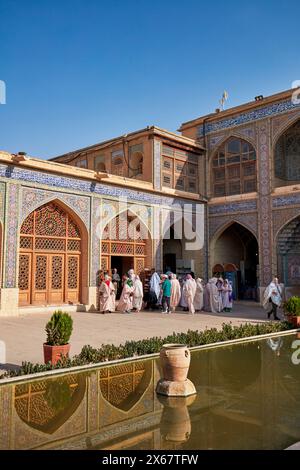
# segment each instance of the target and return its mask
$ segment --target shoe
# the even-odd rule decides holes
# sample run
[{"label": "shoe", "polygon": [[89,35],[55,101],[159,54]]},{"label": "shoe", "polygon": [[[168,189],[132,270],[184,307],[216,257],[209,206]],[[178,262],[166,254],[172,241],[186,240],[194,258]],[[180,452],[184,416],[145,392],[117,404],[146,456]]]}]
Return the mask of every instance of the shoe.
[{"label": "shoe", "polygon": [[167,314],[169,312],[165,311],[162,311],[163,314]]},{"label": "shoe", "polygon": [[280,318],[276,316],[275,315],[274,320],[279,321],[280,321]]}]

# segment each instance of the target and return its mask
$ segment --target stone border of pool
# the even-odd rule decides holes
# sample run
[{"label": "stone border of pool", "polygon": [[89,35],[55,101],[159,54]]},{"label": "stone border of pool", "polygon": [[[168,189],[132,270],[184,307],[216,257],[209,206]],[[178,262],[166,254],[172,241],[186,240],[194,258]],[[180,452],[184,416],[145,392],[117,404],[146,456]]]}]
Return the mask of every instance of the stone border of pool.
[{"label": "stone border of pool", "polygon": [[[93,363],[85,365],[66,368],[61,368],[47,371],[8,378],[0,379],[0,386],[13,383],[19,383],[28,380],[33,380],[45,377],[51,377],[61,375],[68,373],[81,372],[88,371],[102,367],[107,367],[107,366],[120,364],[138,360],[153,359],[151,358],[159,357],[159,353],[154,353],[146,355],[136,356],[128,358],[112,360],[113,361],[105,361],[97,363]],[[300,332],[300,329],[294,329],[290,330],[277,332],[230,340],[208,344],[192,347],[188,349],[191,351],[218,348],[231,345],[260,340],[271,337],[286,336]]]}]

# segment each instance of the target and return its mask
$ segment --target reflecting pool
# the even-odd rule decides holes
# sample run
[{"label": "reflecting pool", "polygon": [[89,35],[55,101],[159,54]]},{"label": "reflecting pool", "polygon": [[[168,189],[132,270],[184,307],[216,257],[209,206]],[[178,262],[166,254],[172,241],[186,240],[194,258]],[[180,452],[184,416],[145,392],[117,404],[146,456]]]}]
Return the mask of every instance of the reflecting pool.
[{"label": "reflecting pool", "polygon": [[198,391],[196,396],[185,398],[158,397],[155,392],[156,384],[160,377],[159,359],[141,360],[109,366],[105,366],[79,373],[69,373],[52,378],[45,378],[0,385],[0,449],[165,449],[169,450],[200,449],[283,449],[300,440],[300,335],[290,335],[211,349],[193,351],[189,376]]}]

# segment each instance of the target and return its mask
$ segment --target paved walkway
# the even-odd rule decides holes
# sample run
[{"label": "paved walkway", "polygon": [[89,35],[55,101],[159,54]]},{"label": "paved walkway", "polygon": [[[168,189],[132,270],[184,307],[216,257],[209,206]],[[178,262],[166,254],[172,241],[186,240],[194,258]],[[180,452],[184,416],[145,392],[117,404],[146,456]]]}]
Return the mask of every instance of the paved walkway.
[{"label": "paved walkway", "polygon": [[[265,321],[266,317],[265,311],[258,304],[249,302],[236,302],[234,312],[217,314],[203,312],[190,315],[182,310],[170,315],[159,312],[144,311],[139,313],[125,314],[116,313],[103,315],[98,313],[76,312],[71,314],[74,320],[74,327],[71,339],[71,355],[79,353],[82,347],[87,344],[97,347],[104,343],[120,344],[127,340],[135,340],[155,336],[165,336],[174,332],[185,332],[189,329],[198,330],[213,327],[221,328],[222,323],[231,321],[235,325],[247,322],[255,323]],[[0,339],[6,343],[6,366],[21,364],[24,360],[34,362],[43,362],[43,350],[42,345],[45,340],[45,325],[51,315],[47,313],[33,313],[16,317],[0,317]]]}]

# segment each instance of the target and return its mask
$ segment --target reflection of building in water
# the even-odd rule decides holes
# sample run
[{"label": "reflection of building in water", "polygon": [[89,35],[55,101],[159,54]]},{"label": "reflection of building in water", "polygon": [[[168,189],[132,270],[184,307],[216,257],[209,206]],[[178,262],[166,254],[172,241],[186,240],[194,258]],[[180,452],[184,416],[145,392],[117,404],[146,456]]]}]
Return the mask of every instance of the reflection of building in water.
[{"label": "reflection of building in water", "polygon": [[82,373],[75,375],[68,375],[62,379],[57,379],[37,381],[27,384],[20,384],[15,387],[15,398],[14,396],[15,409],[19,417],[26,423],[32,427],[47,433],[52,433],[60,427],[75,411],[81,402],[85,394],[86,382],[86,378]]},{"label": "reflection of building in water", "polygon": [[155,387],[160,375],[157,360],[151,360],[123,363],[110,367],[106,366],[81,374],[70,374],[56,378],[45,378],[27,383],[0,385],[0,449],[7,449],[150,449],[278,449],[287,447],[300,439],[300,411],[297,405],[300,401],[300,368],[291,361],[295,335],[282,337],[280,356],[274,355],[275,342],[280,345],[279,338],[272,338],[273,342],[261,341],[226,347],[193,352],[189,376],[196,386],[198,393],[192,404],[175,409],[170,402],[162,404],[155,392]]}]

